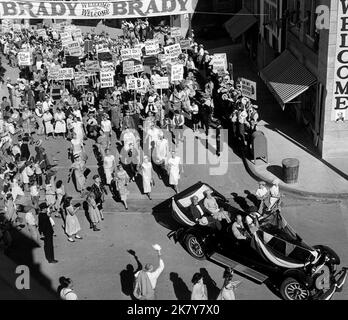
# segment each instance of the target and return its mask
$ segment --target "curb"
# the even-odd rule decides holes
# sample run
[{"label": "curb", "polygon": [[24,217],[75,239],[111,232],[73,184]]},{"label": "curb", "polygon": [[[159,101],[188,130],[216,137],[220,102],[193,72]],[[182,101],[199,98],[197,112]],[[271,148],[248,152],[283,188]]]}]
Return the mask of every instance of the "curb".
[{"label": "curb", "polygon": [[[280,190],[293,195],[302,197],[307,198],[325,199],[348,200],[348,193],[318,193],[306,191],[286,186],[282,181],[280,185],[279,183]],[[246,170],[250,176],[254,179],[258,181],[264,181],[269,184],[272,184],[272,180],[268,178],[257,172],[254,165],[250,164],[246,157],[244,156],[244,152],[242,150],[242,159]]]}]

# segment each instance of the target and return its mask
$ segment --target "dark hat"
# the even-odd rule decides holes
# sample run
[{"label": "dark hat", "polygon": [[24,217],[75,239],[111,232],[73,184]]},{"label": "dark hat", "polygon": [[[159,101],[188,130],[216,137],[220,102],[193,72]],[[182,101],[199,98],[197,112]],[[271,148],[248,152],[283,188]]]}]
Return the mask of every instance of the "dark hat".
[{"label": "dark hat", "polygon": [[39,209],[42,210],[49,208],[48,207],[47,203],[44,202],[39,205]]},{"label": "dark hat", "polygon": [[97,179],[98,177],[99,179],[99,174],[98,176],[97,174],[93,176],[93,180]]}]

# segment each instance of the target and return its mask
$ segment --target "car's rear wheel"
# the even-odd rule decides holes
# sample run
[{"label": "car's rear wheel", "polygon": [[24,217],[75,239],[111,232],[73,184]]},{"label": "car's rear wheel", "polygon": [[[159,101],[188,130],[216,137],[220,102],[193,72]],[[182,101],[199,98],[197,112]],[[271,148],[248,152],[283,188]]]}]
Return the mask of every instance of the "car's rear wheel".
[{"label": "car's rear wheel", "polygon": [[283,299],[288,300],[308,300],[310,297],[310,293],[308,289],[298,281],[293,278],[286,278],[282,283],[280,287],[280,292]]},{"label": "car's rear wheel", "polygon": [[192,234],[188,234],[185,238],[185,245],[190,255],[199,260],[203,260],[205,259],[205,255],[203,247],[201,242],[199,238],[196,236]]}]

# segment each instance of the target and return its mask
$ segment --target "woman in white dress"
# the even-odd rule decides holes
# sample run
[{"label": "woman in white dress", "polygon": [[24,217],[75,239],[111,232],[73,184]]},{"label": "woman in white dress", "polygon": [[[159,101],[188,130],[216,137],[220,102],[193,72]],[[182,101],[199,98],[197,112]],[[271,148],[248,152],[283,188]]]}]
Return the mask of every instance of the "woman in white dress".
[{"label": "woman in white dress", "polygon": [[55,123],[55,127],[54,132],[59,135],[62,134],[65,139],[66,128],[66,124],[65,120],[66,118],[65,114],[62,110],[61,107],[58,107],[56,112],[54,115]]},{"label": "woman in white dress", "polygon": [[81,155],[83,153],[84,149],[83,141],[77,138],[76,134],[73,134],[73,139],[71,140],[72,150],[72,154],[74,158],[77,155]]},{"label": "woman in white dress", "polygon": [[113,176],[112,176],[116,166],[115,159],[114,155],[111,154],[110,149],[106,149],[104,158],[103,163],[104,172],[106,181],[106,185],[110,185],[111,182],[113,178]]},{"label": "woman in white dress", "polygon": [[51,133],[52,134],[54,138],[54,130],[52,122],[53,117],[49,110],[46,110],[42,118],[44,122],[45,129],[46,139],[48,139],[48,137]]},{"label": "woman in white dress", "polygon": [[76,136],[76,138],[83,142],[85,134],[84,132],[83,123],[80,118],[75,116],[74,118],[74,122],[72,123],[73,131]]},{"label": "woman in white dress", "polygon": [[150,192],[151,193],[153,183],[152,172],[152,165],[150,161],[148,156],[144,156],[143,162],[141,165],[141,172],[142,178],[143,190],[144,194],[146,194],[150,200],[152,200],[151,196]]},{"label": "woman in white dress", "polygon": [[72,242],[76,242],[73,238],[74,235],[76,239],[82,239],[82,238],[78,233],[81,229],[78,218],[77,219],[76,213],[79,209],[79,205],[74,207],[71,203],[72,198],[68,197],[66,200],[65,206],[66,214],[65,231],[68,237],[68,241]]},{"label": "woman in white dress", "polygon": [[173,188],[177,194],[179,192],[178,188],[178,184],[180,177],[180,175],[183,171],[181,160],[182,159],[178,156],[177,156],[175,151],[171,151],[171,156],[168,161],[169,184],[173,186]]}]

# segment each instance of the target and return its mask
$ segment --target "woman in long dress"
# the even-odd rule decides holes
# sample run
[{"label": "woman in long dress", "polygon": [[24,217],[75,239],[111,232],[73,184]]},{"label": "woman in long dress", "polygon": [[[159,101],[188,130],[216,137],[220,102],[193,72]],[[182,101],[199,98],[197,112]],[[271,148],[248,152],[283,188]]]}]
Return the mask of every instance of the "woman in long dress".
[{"label": "woman in long dress", "polygon": [[22,122],[23,120],[22,126],[25,134],[26,133],[31,134],[33,130],[32,129],[32,123],[31,125],[33,115],[32,114],[32,113],[26,105],[22,114]]},{"label": "woman in long dress", "polygon": [[175,151],[172,151],[171,156],[168,161],[169,184],[173,186],[173,188],[177,194],[179,192],[178,188],[178,184],[180,177],[180,175],[183,171],[181,160],[182,159],[178,156],[177,156]]},{"label": "woman in long dress", "polygon": [[86,179],[84,175],[85,165],[85,163],[81,158],[79,154],[78,154],[74,156],[74,162],[71,166],[71,169],[69,170],[73,170],[75,178],[77,192],[78,190],[82,195],[85,189]]},{"label": "woman in long dress", "polygon": [[152,200],[151,195],[152,185],[153,181],[152,174],[152,165],[150,161],[148,156],[144,156],[144,159],[142,164],[141,165],[141,169],[142,181],[144,195],[145,193],[151,201]]},{"label": "woman in long dress", "polygon": [[86,199],[88,204],[88,212],[91,224],[90,227],[94,231],[99,231],[101,230],[97,228],[97,225],[102,219],[101,215],[95,200],[95,196],[93,192],[90,192]]},{"label": "woman in long dress", "polygon": [[72,198],[70,197],[66,199],[65,210],[66,210],[66,214],[65,231],[68,237],[68,241],[72,242],[76,242],[73,238],[74,235],[76,239],[82,239],[82,238],[78,233],[81,229],[79,221],[76,215],[76,213],[80,206],[74,207],[71,203]]},{"label": "woman in long dress", "polygon": [[128,175],[127,173],[122,166],[122,165],[119,164],[117,167],[117,172],[116,170],[115,176],[116,188],[122,201],[124,204],[126,210],[128,210],[127,199],[129,192],[127,188],[127,184],[128,184],[130,180]]},{"label": "woman in long dress", "polygon": [[52,122],[53,117],[49,110],[46,110],[42,118],[44,122],[46,137],[47,140],[49,138],[47,137],[51,134],[52,134],[54,138],[54,130]]},{"label": "woman in long dress", "polygon": [[235,290],[239,285],[242,282],[240,281],[233,281],[233,272],[225,277],[224,284],[217,298],[217,300],[235,300]]},{"label": "woman in long dress", "polygon": [[65,139],[66,128],[66,124],[65,120],[66,118],[65,114],[62,110],[59,106],[55,114],[54,115],[55,125],[54,132],[59,135],[62,134]]},{"label": "woman in long dress", "polygon": [[192,290],[191,296],[191,300],[208,300],[207,291],[206,285],[204,284],[203,279],[203,275],[200,273],[195,273],[191,281],[193,285]]},{"label": "woman in long dress", "polygon": [[75,134],[77,139],[81,140],[82,141],[84,140],[85,134],[82,120],[81,119],[81,118],[75,116],[74,118],[74,122],[72,123],[73,131]]},{"label": "woman in long dress", "polygon": [[115,169],[115,159],[114,155],[111,154],[110,149],[107,148],[105,151],[105,155],[104,157],[103,164],[104,172],[106,180],[106,185],[110,185],[112,180],[112,175]]},{"label": "woman in long dress", "polygon": [[61,215],[65,222],[65,214],[64,210],[60,210],[62,209],[62,205],[63,199],[65,195],[65,188],[63,184],[62,180],[58,180],[56,184],[56,194],[55,209],[58,215]]}]

